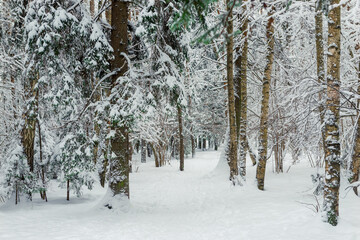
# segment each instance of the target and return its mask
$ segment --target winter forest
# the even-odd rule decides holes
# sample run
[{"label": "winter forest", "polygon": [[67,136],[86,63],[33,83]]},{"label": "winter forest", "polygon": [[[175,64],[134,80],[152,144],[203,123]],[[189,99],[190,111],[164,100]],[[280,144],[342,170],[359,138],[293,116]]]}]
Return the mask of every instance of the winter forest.
[{"label": "winter forest", "polygon": [[360,240],[360,0],[109,0],[0,0],[0,239],[168,239],[349,239]]}]

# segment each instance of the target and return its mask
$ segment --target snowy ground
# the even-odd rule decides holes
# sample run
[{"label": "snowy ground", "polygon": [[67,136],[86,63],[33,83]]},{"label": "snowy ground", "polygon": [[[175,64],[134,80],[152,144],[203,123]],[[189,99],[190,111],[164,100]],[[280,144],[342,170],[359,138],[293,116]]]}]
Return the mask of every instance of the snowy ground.
[{"label": "snowy ground", "polygon": [[258,191],[254,182],[255,174],[255,167],[248,166],[247,183],[242,187],[232,187],[226,179],[226,175],[221,172],[221,167],[214,171],[220,155],[217,151],[198,152],[196,158],[185,160],[185,172],[178,172],[178,161],[172,161],[172,165],[155,169],[153,161],[145,164],[136,163],[137,171],[131,175],[131,207],[125,212],[116,213],[109,210],[100,209],[98,204],[106,190],[98,186],[91,192],[86,191],[81,198],[72,197],[70,202],[65,201],[65,190],[48,191],[49,203],[44,203],[37,199],[32,203],[14,207],[0,207],[0,240],[34,239],[39,240],[68,240],[117,239],[126,240],[141,239],[172,240],[179,239],[200,240],[223,239],[260,240],[284,239],[288,240],[327,239],[355,240],[360,239],[360,200],[351,191],[347,195],[343,189],[340,194],[340,222],[336,228],[322,222],[319,214],[315,214],[305,203],[315,204],[315,200],[308,191],[312,186],[310,175],[317,171],[306,166],[305,162],[292,167],[289,173],[279,174],[272,173],[270,161],[265,183],[266,191]]}]

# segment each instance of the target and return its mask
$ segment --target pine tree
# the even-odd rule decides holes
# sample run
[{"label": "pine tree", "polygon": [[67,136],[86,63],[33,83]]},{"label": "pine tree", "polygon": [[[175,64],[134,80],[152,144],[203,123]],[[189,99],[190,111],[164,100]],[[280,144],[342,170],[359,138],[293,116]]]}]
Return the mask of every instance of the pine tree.
[{"label": "pine tree", "polygon": [[[29,173],[21,178],[27,179],[31,186],[25,187],[31,198],[33,192],[40,192],[43,199],[46,200],[47,173],[55,174],[73,180],[71,184],[84,184],[90,187],[93,180],[86,180],[93,169],[88,161],[89,154],[87,148],[91,142],[88,135],[74,129],[74,121],[86,131],[88,127],[88,119],[85,112],[88,102],[83,100],[89,96],[90,89],[89,76],[95,74],[103,74],[108,65],[107,57],[112,49],[105,39],[100,26],[92,21],[88,13],[81,4],[74,1],[45,1],[37,0],[30,2],[25,16],[23,27],[25,38],[23,43],[25,47],[25,67],[23,84],[26,94],[26,100],[24,110],[24,125],[22,126],[21,137],[24,153],[28,163]],[[75,178],[70,178],[64,168],[70,169],[75,166],[84,171]],[[85,136],[86,140],[75,141],[71,144],[60,145],[66,140],[79,134]],[[69,154],[70,149],[76,149],[83,152],[72,156]],[[61,125],[57,128],[50,133],[49,125]],[[55,146],[62,146],[55,151]],[[17,188],[22,192],[26,190]]]}]

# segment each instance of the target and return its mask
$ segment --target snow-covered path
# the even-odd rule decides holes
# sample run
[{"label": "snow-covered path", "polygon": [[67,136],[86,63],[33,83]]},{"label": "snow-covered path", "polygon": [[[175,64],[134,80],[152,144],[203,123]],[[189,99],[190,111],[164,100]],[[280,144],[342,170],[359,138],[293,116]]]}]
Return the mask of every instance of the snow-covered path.
[{"label": "snow-covered path", "polygon": [[172,161],[170,166],[155,168],[153,162],[144,164],[136,163],[137,171],[131,175],[131,206],[127,211],[114,213],[109,210],[99,209],[98,203],[106,191],[97,185],[92,192],[86,191],[82,198],[73,197],[68,204],[65,200],[65,190],[48,192],[49,202],[44,203],[37,199],[32,203],[16,207],[0,207],[0,240],[34,239],[38,240],[57,239],[71,240],[114,239],[128,240],[137,239],[151,239],[162,240],[189,239],[193,240],[212,239],[270,240],[275,239],[332,239],[353,240],[360,239],[360,199],[349,193],[341,192],[340,223],[335,228],[321,222],[319,215],[308,209],[304,203],[316,203],[307,190],[312,186],[310,176],[316,170],[306,167],[305,163],[293,166],[288,174],[274,174],[268,169],[266,180],[266,192],[257,191],[254,181],[256,167],[248,166],[247,183],[242,187],[232,187],[226,179],[226,173],[214,172],[220,153],[214,151],[198,152],[196,158],[185,160],[185,172],[178,172],[178,161]]}]

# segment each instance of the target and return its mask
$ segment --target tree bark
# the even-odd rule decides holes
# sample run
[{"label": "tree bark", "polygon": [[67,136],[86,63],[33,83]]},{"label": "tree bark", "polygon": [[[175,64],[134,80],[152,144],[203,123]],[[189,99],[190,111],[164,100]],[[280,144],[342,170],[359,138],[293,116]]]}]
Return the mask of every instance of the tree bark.
[{"label": "tree bark", "polygon": [[242,22],[240,29],[242,34],[241,36],[242,48],[240,45],[236,48],[237,58],[235,62],[235,72],[236,94],[235,100],[236,114],[237,136],[240,148],[239,149],[239,163],[240,171],[239,173],[243,180],[247,179],[246,178],[246,164],[247,142],[246,138],[247,122],[247,64],[248,42],[247,33],[248,35],[248,19],[246,15],[246,6],[242,6],[242,14],[243,15],[239,14],[238,18],[240,22]]},{"label": "tree bark", "polygon": [[47,202],[46,190],[45,172],[46,172],[45,167],[43,164],[43,156],[42,145],[42,141],[41,130],[40,123],[41,122],[37,121],[38,125],[39,144],[39,150],[40,150],[39,154],[40,156],[41,170],[40,175],[41,173],[42,186],[43,184],[42,188],[43,188],[40,192],[41,198]]},{"label": "tree bark", "polygon": [[27,110],[24,114],[25,123],[21,133],[23,146],[25,155],[26,155],[29,168],[30,168],[30,172],[34,172],[34,145],[36,125],[38,108],[38,90],[39,89],[35,88],[37,84],[37,80],[35,77],[31,82],[30,90],[28,92],[27,99],[34,99],[27,105],[29,105]]},{"label": "tree bark", "polygon": [[151,157],[153,150],[151,146],[151,144],[147,144],[147,152],[149,159]]},{"label": "tree bark", "polygon": [[146,163],[146,141],[143,139],[141,139],[141,161],[142,163]]},{"label": "tree bark", "polygon": [[153,144],[151,144],[151,146],[154,156],[155,163],[155,167],[160,167],[160,163],[159,159],[158,154]]},{"label": "tree bark", "polygon": [[329,10],[328,17],[328,47],[327,70],[327,92],[326,111],[324,119],[325,121],[325,172],[324,200],[324,211],[326,214],[326,221],[332,225],[337,225],[337,220],[339,213],[338,205],[339,205],[340,170],[340,151],[339,132],[340,92],[340,44],[341,30],[340,11],[339,0],[330,0],[330,6],[335,6]]},{"label": "tree bark", "polygon": [[[34,147],[35,139],[36,125],[38,114],[38,96],[39,92],[37,86],[37,81],[38,79],[37,74],[32,73],[33,75],[30,81],[30,86],[25,86],[31,89],[28,89],[26,98],[28,99],[27,108],[23,115],[24,121],[24,125],[21,132],[21,139],[24,153],[25,153],[30,172],[34,174]],[[29,199],[32,200],[32,192],[29,190],[28,195]],[[24,177],[26,176],[21,176]]]},{"label": "tree bark", "polygon": [[[318,83],[321,88],[325,80],[325,75],[324,56],[323,35],[323,21],[322,4],[322,0],[317,0],[316,5],[315,12],[316,10],[315,19],[315,29],[316,47],[316,51],[317,71]],[[323,93],[322,89],[319,93],[319,109],[320,120],[321,126],[323,126],[324,120],[324,107],[321,103],[321,101],[323,97]],[[322,146],[325,150],[325,135],[324,128],[321,129],[322,139]]]},{"label": "tree bark", "polygon": [[89,2],[90,8],[90,12],[91,16],[94,16],[95,14],[95,7],[94,0],[90,0],[90,4]]},{"label": "tree bark", "polygon": [[[196,139],[194,135],[194,133],[193,120],[190,118],[191,119],[189,123],[190,125],[190,134],[191,146],[192,158],[194,158],[196,154]],[[192,114],[192,100],[190,94],[188,98],[188,103],[189,115],[191,118]]]},{"label": "tree bark", "polygon": [[255,154],[250,147],[248,141],[247,137],[245,142],[246,144],[246,148],[249,152],[250,157],[252,161],[253,166],[257,165],[256,164],[256,156]]},{"label": "tree bark", "polygon": [[[192,158],[194,158],[196,154],[196,143],[195,138],[192,134],[190,137],[191,137],[191,144],[192,154]],[[192,132],[192,127],[191,129],[191,134]]]},{"label": "tree bark", "polygon": [[230,133],[229,139],[229,143],[227,157],[227,161],[230,167],[230,180],[234,185],[237,184],[238,169],[237,154],[237,133],[236,126],[235,105],[234,82],[233,50],[234,43],[233,34],[233,26],[232,1],[230,0],[226,0],[228,14],[227,25],[227,42],[226,46],[227,50],[227,78],[228,100],[228,112]]},{"label": "tree bark", "polygon": [[260,125],[259,148],[258,150],[259,154],[259,160],[256,173],[257,185],[259,190],[264,190],[264,185],[266,166],[267,157],[268,137],[268,124],[270,88],[272,69],[273,65],[274,53],[274,24],[273,26],[274,19],[273,17],[274,9],[273,7],[268,14],[268,20],[266,28],[267,50],[268,51],[266,59],[267,61],[264,74],[262,92],[262,99],[261,108]]},{"label": "tree bark", "polygon": [[[110,174],[109,187],[113,194],[113,197],[117,195],[129,198],[130,194],[129,189],[129,152],[128,129],[125,125],[119,126],[115,123],[111,125],[111,130],[115,133],[111,140],[110,168]],[[113,16],[111,36],[111,44],[114,50],[114,58],[111,64],[111,69],[116,72],[112,79],[112,89],[117,85],[117,79],[125,74],[127,70],[127,63],[126,59],[122,54],[127,54],[128,36],[127,26],[128,16],[128,2],[120,0],[113,0],[111,7],[111,15]]]},{"label": "tree bark", "polygon": [[206,143],[206,139],[205,136],[202,140],[202,150],[205,151],[207,147]]},{"label": "tree bark", "polygon": [[183,127],[182,110],[181,106],[177,105],[178,116],[179,132],[179,145],[180,163],[180,171],[184,171],[184,144]]},{"label": "tree bark", "polygon": [[[106,12],[105,10],[105,16],[107,21],[111,26],[112,22],[112,12],[111,8],[107,8]],[[109,2],[111,5],[112,0],[108,0],[108,4]]]},{"label": "tree bark", "polygon": [[70,189],[70,180],[67,180],[67,196],[66,200],[69,201]]}]

